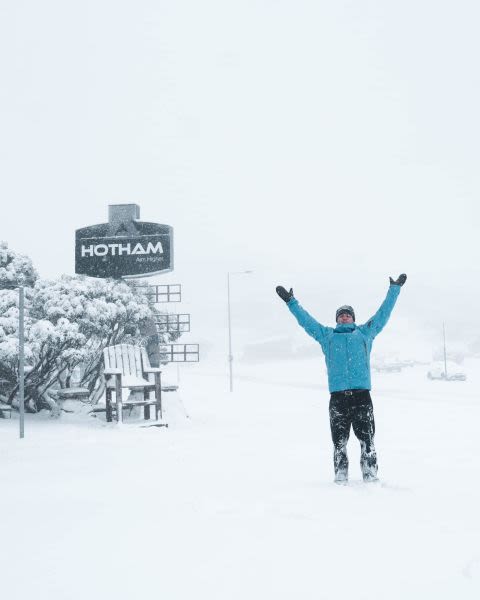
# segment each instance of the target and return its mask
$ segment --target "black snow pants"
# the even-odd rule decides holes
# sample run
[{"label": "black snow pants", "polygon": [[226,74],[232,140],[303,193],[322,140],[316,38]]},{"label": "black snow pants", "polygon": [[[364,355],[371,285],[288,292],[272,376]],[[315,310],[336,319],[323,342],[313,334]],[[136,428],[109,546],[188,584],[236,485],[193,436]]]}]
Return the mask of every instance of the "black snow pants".
[{"label": "black snow pants", "polygon": [[331,433],[334,446],[334,461],[335,477],[339,479],[348,478],[348,467],[347,444],[349,438],[351,425],[361,445],[361,457],[360,464],[364,480],[375,478],[377,473],[377,459],[374,444],[375,427],[372,400],[368,390],[347,390],[332,393],[329,406]]}]

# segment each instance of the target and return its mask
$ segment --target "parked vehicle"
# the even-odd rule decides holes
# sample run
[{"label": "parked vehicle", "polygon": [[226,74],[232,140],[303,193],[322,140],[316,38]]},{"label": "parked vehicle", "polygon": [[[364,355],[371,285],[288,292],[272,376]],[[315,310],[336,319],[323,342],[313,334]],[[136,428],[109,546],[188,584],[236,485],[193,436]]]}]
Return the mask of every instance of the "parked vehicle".
[{"label": "parked vehicle", "polygon": [[450,381],[466,381],[467,377],[465,373],[461,372],[456,372],[458,373],[455,373],[448,375],[446,379]]},{"label": "parked vehicle", "polygon": [[373,367],[376,371],[381,372],[401,372],[403,364],[399,362],[395,363],[386,363],[374,364]]},{"label": "parked vehicle", "polygon": [[444,370],[435,368],[427,372],[427,377],[431,380],[457,381],[466,381],[467,377],[465,373],[461,372],[451,372],[446,375]]}]

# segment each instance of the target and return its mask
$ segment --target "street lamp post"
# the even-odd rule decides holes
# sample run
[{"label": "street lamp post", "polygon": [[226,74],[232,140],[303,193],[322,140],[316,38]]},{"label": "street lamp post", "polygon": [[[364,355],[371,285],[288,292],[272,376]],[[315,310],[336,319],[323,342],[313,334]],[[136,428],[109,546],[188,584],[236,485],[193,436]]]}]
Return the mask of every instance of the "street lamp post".
[{"label": "street lamp post", "polygon": [[249,274],[253,271],[247,270],[248,271],[232,272],[227,272],[227,294],[228,316],[228,329],[229,351],[228,357],[229,365],[229,370],[230,392],[233,392],[233,361],[232,346],[231,323],[231,316],[230,293],[230,276],[232,275]]}]

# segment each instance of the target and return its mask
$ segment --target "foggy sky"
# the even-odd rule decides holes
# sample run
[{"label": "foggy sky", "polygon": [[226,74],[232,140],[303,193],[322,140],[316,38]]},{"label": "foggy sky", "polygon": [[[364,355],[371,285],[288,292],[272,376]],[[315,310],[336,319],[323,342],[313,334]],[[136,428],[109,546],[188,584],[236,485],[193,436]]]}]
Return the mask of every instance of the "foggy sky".
[{"label": "foggy sky", "polygon": [[397,323],[386,336],[394,345],[397,334],[432,336],[444,319],[455,337],[478,338],[478,321],[464,318],[478,306],[480,285],[478,276],[480,87],[477,63],[480,49],[477,27],[480,11],[476,2],[393,1],[341,2],[268,0],[220,1],[64,1],[3,0],[1,9],[0,38],[2,85],[0,91],[1,124],[0,235],[13,249],[31,256],[43,278],[74,272],[74,229],[106,221],[108,203],[139,203],[143,220],[170,224],[175,229],[175,271],[156,282],[184,284],[185,306],[196,322],[189,339],[213,337],[222,345],[226,329],[226,272],[250,269],[255,273],[232,279],[234,322],[239,342],[295,331],[295,325],[274,293],[275,285],[293,286],[301,303],[323,322],[331,325],[337,305],[354,304],[360,322],[367,319],[385,296],[389,276],[406,272],[409,278],[396,308]]}]

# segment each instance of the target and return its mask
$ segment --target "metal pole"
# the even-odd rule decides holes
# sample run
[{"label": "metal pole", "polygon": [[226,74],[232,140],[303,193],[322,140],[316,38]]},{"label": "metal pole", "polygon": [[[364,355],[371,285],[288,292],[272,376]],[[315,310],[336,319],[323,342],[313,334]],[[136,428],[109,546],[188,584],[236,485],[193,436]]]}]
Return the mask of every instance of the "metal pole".
[{"label": "metal pole", "polygon": [[24,287],[20,285],[19,292],[19,400],[20,422],[20,438],[24,438]]},{"label": "metal pole", "polygon": [[229,363],[230,390],[231,393],[233,390],[233,371],[232,366],[233,358],[232,351],[231,328],[231,318],[230,295],[230,273],[227,273],[227,291],[228,313],[228,326],[229,348],[229,353],[228,357]]},{"label": "metal pole", "polygon": [[230,272],[227,273],[227,293],[228,315],[228,326],[229,348],[229,353],[228,357],[229,363],[230,387],[230,392],[234,391],[233,390],[233,359],[232,346],[231,323],[231,314],[230,291],[230,274],[236,275],[249,274],[253,271],[247,270],[248,271]]},{"label": "metal pole", "polygon": [[447,363],[446,344],[445,325],[444,321],[443,323],[443,330],[444,350],[444,361],[445,375],[445,379],[448,379],[447,367]]}]

